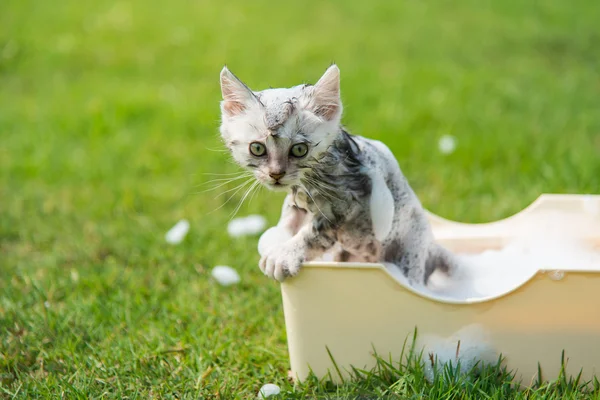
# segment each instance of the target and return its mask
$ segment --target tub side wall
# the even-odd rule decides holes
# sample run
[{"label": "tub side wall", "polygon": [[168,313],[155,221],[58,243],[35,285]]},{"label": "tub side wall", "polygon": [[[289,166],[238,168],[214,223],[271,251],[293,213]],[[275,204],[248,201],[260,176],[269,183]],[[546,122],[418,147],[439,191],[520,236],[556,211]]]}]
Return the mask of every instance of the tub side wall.
[{"label": "tub side wall", "polygon": [[[600,362],[600,316],[600,273],[569,273],[561,281],[554,281],[545,274],[540,274],[519,289],[499,299],[470,305],[452,305],[426,299],[405,289],[382,269],[314,266],[305,268],[298,276],[283,283],[282,292],[292,372],[297,379],[302,380],[308,376],[310,369],[319,377],[325,377],[330,370],[335,379],[336,374],[326,348],[329,348],[337,364],[344,370],[349,370],[350,365],[360,368],[374,367],[373,348],[381,355],[391,355],[398,360],[405,338],[411,339],[416,326],[418,330],[418,346],[425,346],[429,350],[439,348],[441,342],[447,347],[459,339],[466,349],[470,341],[484,341],[476,344],[490,347],[505,357],[507,368],[517,370],[517,376],[526,384],[537,378],[537,366],[540,361],[544,380],[558,377],[562,349],[568,358],[567,372],[576,376],[582,366],[585,379],[593,377]],[[478,331],[477,337],[473,336],[472,331]]]}]

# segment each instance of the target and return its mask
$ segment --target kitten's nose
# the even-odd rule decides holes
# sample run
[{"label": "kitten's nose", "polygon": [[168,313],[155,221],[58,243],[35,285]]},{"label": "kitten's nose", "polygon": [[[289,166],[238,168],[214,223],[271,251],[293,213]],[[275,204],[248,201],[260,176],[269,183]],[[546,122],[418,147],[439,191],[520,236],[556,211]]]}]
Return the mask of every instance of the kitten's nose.
[{"label": "kitten's nose", "polygon": [[275,180],[277,181],[281,179],[286,174],[284,170],[283,172],[273,173],[269,173],[269,176]]}]

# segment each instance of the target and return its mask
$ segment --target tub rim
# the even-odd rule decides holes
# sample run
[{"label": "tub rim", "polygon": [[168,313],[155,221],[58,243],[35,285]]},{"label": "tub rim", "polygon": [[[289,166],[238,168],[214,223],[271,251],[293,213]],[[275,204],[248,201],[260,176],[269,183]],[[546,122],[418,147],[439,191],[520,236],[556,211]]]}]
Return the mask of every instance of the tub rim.
[{"label": "tub rim", "polygon": [[[390,273],[384,264],[377,263],[344,262],[326,261],[312,261],[303,263],[303,268],[319,269],[354,270],[376,270],[384,274],[386,278],[402,289],[406,290],[419,297],[428,300],[438,303],[457,305],[469,305],[490,302],[507,296],[522,288],[531,282],[537,277],[552,273],[562,273],[565,275],[557,279],[553,279],[558,282],[566,277],[567,273],[592,274],[600,273],[600,269],[590,269],[540,268],[532,270],[531,274],[526,275],[525,279],[516,285],[505,291],[497,294],[475,298],[457,299],[441,296],[432,295],[428,292],[422,292],[415,288],[399,280]],[[287,279],[294,279],[292,277]]]}]

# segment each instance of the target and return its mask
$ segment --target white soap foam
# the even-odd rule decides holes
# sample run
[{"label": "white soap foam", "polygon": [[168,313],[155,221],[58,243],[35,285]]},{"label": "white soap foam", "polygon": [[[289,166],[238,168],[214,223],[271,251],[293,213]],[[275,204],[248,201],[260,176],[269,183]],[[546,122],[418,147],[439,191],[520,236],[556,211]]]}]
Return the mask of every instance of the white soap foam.
[{"label": "white soap foam", "polygon": [[437,374],[443,373],[444,368],[452,368],[457,372],[462,374],[477,370],[487,365],[498,363],[499,355],[493,346],[489,337],[481,325],[473,324],[463,328],[446,338],[434,335],[424,335],[417,338],[416,348],[423,349],[422,361],[424,368],[425,377],[428,381],[432,382]]},{"label": "white soap foam", "polygon": [[[501,250],[489,250],[479,254],[456,254],[458,266],[456,273],[449,278],[441,273],[433,273],[427,287],[412,287],[417,291],[440,300],[467,302],[491,298],[503,295],[519,287],[540,271],[552,271],[551,277],[560,280],[566,271],[596,270],[600,271],[600,252],[594,250],[579,242],[563,240],[547,239],[524,240],[520,239],[512,242]],[[385,265],[394,277],[405,285],[410,285],[403,274],[394,265]]]},{"label": "white soap foam", "polygon": [[453,153],[456,148],[456,140],[454,136],[450,135],[444,135],[439,139],[438,144],[439,151],[443,154],[449,154]]},{"label": "white soap foam", "polygon": [[[595,270],[600,271],[600,251],[592,247],[590,239],[598,236],[600,221],[594,214],[581,215],[567,212],[539,211],[534,219],[511,222],[511,229],[504,231],[504,235],[509,234],[513,237],[503,248],[496,250],[488,250],[478,254],[456,254],[457,271],[451,278],[439,273],[432,274],[428,287],[411,287],[416,291],[437,299],[456,302],[468,302],[487,299],[503,295],[519,287],[541,271],[548,271],[552,279],[561,279],[568,271]],[[385,265],[394,277],[407,286],[407,280],[394,265]],[[593,199],[589,199],[591,205]]]},{"label": "white soap foam", "polygon": [[189,231],[190,225],[188,221],[184,219],[182,219],[168,231],[165,235],[165,240],[170,244],[177,244],[181,243]]},{"label": "white soap foam", "polygon": [[249,216],[237,218],[230,221],[227,228],[228,232],[231,237],[237,237],[249,235],[255,235],[261,233],[265,229],[267,222],[264,216],[258,215],[249,215]]},{"label": "white soap foam", "polygon": [[265,399],[269,397],[274,396],[279,394],[281,390],[278,385],[272,384],[264,384],[260,389],[258,394],[258,398],[261,399]]},{"label": "white soap foam", "polygon": [[583,197],[583,207],[586,212],[593,215],[600,215],[600,199],[599,199],[595,196],[588,195]]},{"label": "white soap foam", "polygon": [[320,257],[320,261],[328,262],[332,262],[335,261],[335,257],[333,253],[331,252],[326,252]]},{"label": "white soap foam", "polygon": [[211,275],[217,282],[223,286],[230,286],[239,283],[241,279],[237,271],[229,266],[215,266],[212,270]]},{"label": "white soap foam", "polygon": [[277,226],[274,226],[265,231],[261,236],[258,242],[258,251],[261,257],[265,255],[268,250],[277,245],[281,245],[292,237],[288,231],[284,229]]}]

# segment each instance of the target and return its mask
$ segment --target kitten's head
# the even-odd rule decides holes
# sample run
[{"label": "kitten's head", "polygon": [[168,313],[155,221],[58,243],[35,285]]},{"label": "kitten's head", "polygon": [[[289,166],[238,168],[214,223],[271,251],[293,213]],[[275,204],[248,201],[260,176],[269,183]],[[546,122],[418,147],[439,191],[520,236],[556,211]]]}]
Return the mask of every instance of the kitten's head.
[{"label": "kitten's head", "polygon": [[339,70],[336,65],[331,65],[315,85],[301,85],[290,88],[269,89],[258,92],[253,92],[225,67],[221,72],[220,79],[223,99],[221,103],[222,121],[220,129],[222,137],[237,163],[244,168],[250,169],[261,183],[273,190],[285,190],[292,186],[299,185],[302,177],[317,161],[340,133],[340,121],[342,110],[340,95]]}]

